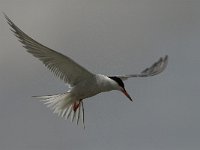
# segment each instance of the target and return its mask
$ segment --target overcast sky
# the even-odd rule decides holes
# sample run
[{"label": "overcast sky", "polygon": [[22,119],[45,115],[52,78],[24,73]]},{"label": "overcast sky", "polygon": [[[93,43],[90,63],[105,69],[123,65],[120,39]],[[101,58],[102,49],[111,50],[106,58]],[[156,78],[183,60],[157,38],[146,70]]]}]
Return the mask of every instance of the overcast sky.
[{"label": "overcast sky", "polygon": [[115,91],[101,94],[85,100],[85,118],[86,130],[68,121],[58,117],[37,100],[30,97],[34,95],[44,95],[62,93],[69,89],[64,83],[55,77],[35,58],[28,54],[10,31],[3,14],[0,15],[0,149],[5,150],[120,150],[199,150],[200,146],[200,53],[200,0],[194,0],[27,0],[0,0],[0,11],[6,13],[14,23],[26,33],[41,43],[70,57],[94,73],[100,73],[109,75],[120,74],[137,73],[150,65],[165,54],[169,54],[169,63],[167,69],[161,74],[155,77],[139,79],[131,79],[125,82],[127,90],[135,100],[133,104],[119,92]]}]

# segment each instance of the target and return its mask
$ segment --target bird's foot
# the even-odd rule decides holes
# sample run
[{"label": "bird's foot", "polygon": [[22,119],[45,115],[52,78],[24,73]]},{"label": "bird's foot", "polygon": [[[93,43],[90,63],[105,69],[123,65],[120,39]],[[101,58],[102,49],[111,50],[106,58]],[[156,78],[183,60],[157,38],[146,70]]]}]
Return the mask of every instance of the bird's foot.
[{"label": "bird's foot", "polygon": [[74,112],[77,112],[75,111],[79,108],[80,104],[80,101],[76,102],[78,101],[74,102],[73,107]]}]

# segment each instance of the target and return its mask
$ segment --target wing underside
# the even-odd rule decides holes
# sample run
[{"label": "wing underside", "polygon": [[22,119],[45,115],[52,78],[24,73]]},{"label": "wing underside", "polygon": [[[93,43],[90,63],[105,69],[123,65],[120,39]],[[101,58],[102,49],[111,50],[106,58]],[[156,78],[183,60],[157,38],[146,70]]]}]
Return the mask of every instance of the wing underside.
[{"label": "wing underside", "polygon": [[37,58],[51,71],[58,77],[65,82],[73,86],[75,85],[86,78],[87,78],[93,75],[93,74],[81,66],[70,58],[47,47],[41,44],[34,40],[26,34],[20,29],[4,14],[7,21],[11,28],[11,31],[13,31],[15,35],[27,50],[27,51]]},{"label": "wing underside", "polygon": [[122,80],[127,80],[128,78],[137,77],[147,77],[154,76],[163,72],[165,69],[167,65],[168,61],[168,57],[167,55],[164,57],[162,57],[156,62],[148,68],[144,69],[141,73],[137,74],[123,75],[116,75],[116,77],[118,77]]}]

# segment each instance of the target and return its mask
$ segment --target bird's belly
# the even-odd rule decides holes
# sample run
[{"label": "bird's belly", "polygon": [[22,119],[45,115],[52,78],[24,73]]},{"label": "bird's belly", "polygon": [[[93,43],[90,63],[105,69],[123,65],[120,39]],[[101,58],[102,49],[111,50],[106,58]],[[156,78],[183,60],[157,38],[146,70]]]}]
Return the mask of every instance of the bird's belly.
[{"label": "bird's belly", "polygon": [[83,99],[91,97],[96,95],[97,94],[101,93],[102,92],[94,83],[96,82],[90,82],[90,85],[87,81],[86,83],[83,83],[76,86],[71,89],[70,93],[75,97],[78,99]]},{"label": "bird's belly", "polygon": [[79,91],[77,88],[75,88],[71,90],[71,94],[78,99],[83,99],[91,97],[96,95],[100,93],[101,91],[94,89],[96,88],[91,88],[83,87],[85,88],[81,88]]},{"label": "bird's belly", "polygon": [[78,99],[83,99],[91,97],[96,95],[102,92],[105,92],[113,90],[113,88],[106,82],[102,82],[102,81],[100,82],[94,78],[92,79],[86,80],[82,82],[76,86],[71,89],[71,94]]}]

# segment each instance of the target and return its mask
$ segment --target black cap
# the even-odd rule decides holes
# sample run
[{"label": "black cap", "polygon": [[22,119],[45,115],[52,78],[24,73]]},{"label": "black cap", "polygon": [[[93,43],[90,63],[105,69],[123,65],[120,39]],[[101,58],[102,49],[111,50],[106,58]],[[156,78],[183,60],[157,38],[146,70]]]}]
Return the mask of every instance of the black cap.
[{"label": "black cap", "polygon": [[112,77],[108,77],[118,83],[118,85],[122,87],[123,88],[124,88],[124,84],[122,80],[119,78],[115,76],[110,76]]}]

